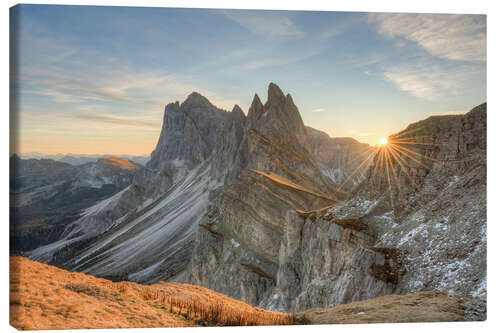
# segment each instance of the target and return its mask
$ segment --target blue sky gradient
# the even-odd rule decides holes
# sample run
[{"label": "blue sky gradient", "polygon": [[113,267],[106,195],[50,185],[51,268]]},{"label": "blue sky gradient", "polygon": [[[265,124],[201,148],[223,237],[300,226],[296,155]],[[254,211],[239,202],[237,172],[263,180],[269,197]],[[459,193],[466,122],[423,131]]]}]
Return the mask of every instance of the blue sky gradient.
[{"label": "blue sky gradient", "polygon": [[285,93],[291,93],[305,123],[336,137],[348,136],[376,145],[382,137],[403,129],[410,123],[437,114],[462,113],[486,100],[486,17],[482,15],[459,15],[273,11],[36,5],[21,5],[11,8],[11,30],[18,46],[12,54],[20,61],[11,70],[12,93],[17,94],[19,103],[10,109],[19,118],[19,125],[10,130],[19,138],[18,152],[71,153],[148,154],[154,149],[161,126],[164,105],[175,100],[183,101],[190,92],[198,91],[218,106],[228,110],[237,104],[247,111],[255,92],[265,101],[269,82],[276,82]]}]

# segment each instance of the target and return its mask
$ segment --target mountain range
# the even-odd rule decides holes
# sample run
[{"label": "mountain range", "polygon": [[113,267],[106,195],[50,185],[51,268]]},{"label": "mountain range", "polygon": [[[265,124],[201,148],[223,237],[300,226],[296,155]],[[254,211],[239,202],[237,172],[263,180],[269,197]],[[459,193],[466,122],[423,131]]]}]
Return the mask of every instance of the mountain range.
[{"label": "mountain range", "polygon": [[[486,104],[482,104],[464,115],[431,117],[390,136],[386,146],[372,147],[350,138],[331,138],[325,133],[305,126],[291,95],[285,95],[276,84],[270,83],[265,104],[256,94],[246,115],[236,104],[230,113],[217,107],[202,95],[192,92],[183,103],[176,102],[166,105],[159,140],[148,162],[131,170],[100,161],[85,164],[75,172],[72,165],[54,161],[10,159],[24,167],[14,166],[20,176],[11,176],[11,208],[41,214],[50,204],[35,198],[44,197],[50,192],[68,199],[83,188],[93,188],[90,201],[74,203],[50,201],[54,208],[71,206],[71,218],[59,221],[56,232],[47,237],[41,233],[19,249],[32,259],[70,270],[118,281],[126,280],[143,283],[170,281],[196,284],[266,309],[293,312],[319,307],[329,307],[391,294],[436,290],[477,297],[486,296]],[[96,179],[107,168],[121,169],[112,179],[113,190],[105,193],[104,184]],[[20,214],[14,221],[15,237],[25,236],[19,231],[25,220]],[[51,170],[46,174],[29,171],[37,164],[47,164],[36,170]],[[65,192],[56,187],[59,182],[72,189]]]},{"label": "mountain range", "polygon": [[145,165],[149,161],[150,155],[140,155],[136,156],[132,155],[121,155],[99,154],[44,154],[36,152],[29,152],[27,153],[21,153],[17,155],[23,159],[50,159],[55,161],[64,162],[73,165],[80,165],[91,162],[95,162],[102,158],[106,158],[115,157],[126,159],[134,162],[138,164]]},{"label": "mountain range", "polygon": [[58,239],[68,223],[78,218],[82,210],[89,207],[114,194],[131,184],[134,175],[142,166],[126,159],[118,158],[102,158],[95,162],[90,162],[76,166],[63,162],[46,159],[22,159],[14,154],[10,159],[10,231],[11,252],[27,251],[49,243]]}]

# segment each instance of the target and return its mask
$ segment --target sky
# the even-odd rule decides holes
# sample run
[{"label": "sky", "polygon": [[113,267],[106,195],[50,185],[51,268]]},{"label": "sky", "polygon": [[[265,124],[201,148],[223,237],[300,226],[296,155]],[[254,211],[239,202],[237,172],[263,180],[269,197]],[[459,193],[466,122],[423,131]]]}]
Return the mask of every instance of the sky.
[{"label": "sky", "polygon": [[384,137],[404,129],[408,124],[435,115],[463,113],[486,101],[486,15],[476,15],[362,13],[314,11],[273,11],[39,5],[18,5],[11,10],[11,94],[11,152],[148,155],[154,149],[161,130],[164,106],[170,102],[185,100],[189,93],[196,91],[204,95],[215,105],[230,111],[236,103],[247,113],[255,92],[266,101],[268,83],[274,82],[293,97],[305,124],[323,131],[334,137],[350,137],[374,145]]}]

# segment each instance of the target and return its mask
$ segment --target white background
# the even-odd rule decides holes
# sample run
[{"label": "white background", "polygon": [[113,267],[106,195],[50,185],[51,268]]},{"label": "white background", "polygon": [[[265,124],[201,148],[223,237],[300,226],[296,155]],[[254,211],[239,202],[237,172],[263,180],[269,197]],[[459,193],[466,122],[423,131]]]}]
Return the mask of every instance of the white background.
[{"label": "white background", "polygon": [[[433,323],[399,324],[343,325],[223,328],[180,328],[158,329],[128,329],[122,332],[145,332],[162,331],[186,333],[191,332],[296,332],[308,330],[323,332],[385,332],[409,332],[436,331],[471,332],[498,331],[500,322],[498,285],[499,241],[498,225],[499,221],[498,199],[499,177],[497,171],[500,153],[497,145],[500,141],[499,117],[498,112],[500,88],[498,67],[500,58],[499,45],[500,38],[499,33],[500,15],[498,1],[476,0],[420,0],[416,1],[378,0],[374,1],[364,0],[332,1],[328,2],[316,0],[299,1],[293,0],[284,1],[268,0],[239,1],[215,0],[199,1],[179,0],[175,1],[155,0],[131,1],[127,0],[79,1],[70,0],[62,1],[44,0],[40,3],[49,4],[101,5],[213,8],[274,9],[352,11],[451,13],[487,14],[487,45],[488,129],[488,267],[488,321],[480,323]],[[1,16],[2,27],[1,41],[2,51],[0,55],[2,62],[1,89],[2,103],[0,125],[1,168],[0,179],[1,210],[0,271],[0,294],[0,327],[8,331],[16,331],[9,324],[8,278],[9,229],[9,198],[8,194],[9,170],[9,56],[9,7],[15,5],[15,1],[6,1],[3,5]],[[114,330],[94,330],[91,332],[121,332]],[[86,330],[73,330],[70,332],[90,332]],[[33,1],[26,1],[22,3],[38,3]]]}]

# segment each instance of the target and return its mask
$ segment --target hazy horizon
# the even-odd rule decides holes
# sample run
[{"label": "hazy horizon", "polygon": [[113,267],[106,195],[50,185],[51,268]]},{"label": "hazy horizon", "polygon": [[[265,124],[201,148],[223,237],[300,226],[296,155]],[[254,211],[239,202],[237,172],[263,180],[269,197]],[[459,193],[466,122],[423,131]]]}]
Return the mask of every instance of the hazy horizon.
[{"label": "hazy horizon", "polygon": [[69,154],[149,155],[154,149],[161,130],[164,106],[170,102],[183,101],[193,90],[203,94],[215,105],[229,111],[237,103],[246,113],[255,92],[265,101],[269,82],[276,82],[284,92],[292,95],[306,125],[323,131],[332,137],[350,137],[375,146],[381,138],[402,130],[409,124],[433,115],[463,113],[486,101],[486,15],[478,15],[353,13],[345,12],[231,10],[133,7],[19,5],[11,9],[12,57],[18,60],[11,66],[11,100],[11,117],[18,117],[19,122],[11,127],[11,136],[19,145],[13,149],[18,153]]}]

